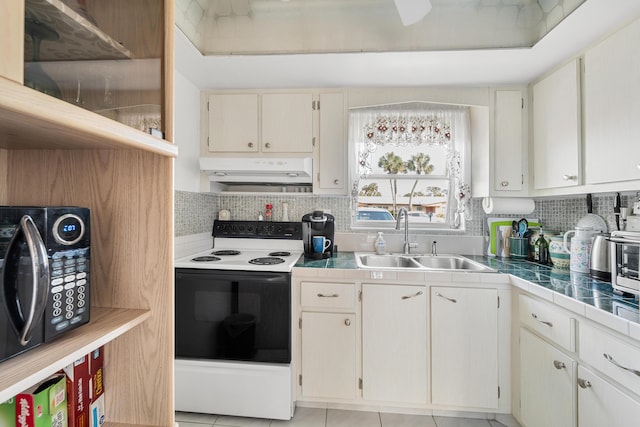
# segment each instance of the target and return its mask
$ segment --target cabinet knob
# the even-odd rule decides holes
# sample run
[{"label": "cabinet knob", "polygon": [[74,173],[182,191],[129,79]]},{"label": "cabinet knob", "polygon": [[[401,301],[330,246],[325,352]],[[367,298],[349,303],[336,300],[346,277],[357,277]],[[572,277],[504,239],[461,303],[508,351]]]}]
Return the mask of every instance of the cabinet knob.
[{"label": "cabinet knob", "polygon": [[266,144],[265,142],[265,148],[269,149],[271,148],[271,144],[267,142]]},{"label": "cabinet knob", "polygon": [[254,143],[252,142],[250,142],[247,144],[249,148],[253,148],[254,147]]},{"label": "cabinet knob", "polygon": [[509,181],[503,181],[499,184],[503,187],[508,187],[509,185]]},{"label": "cabinet knob", "polygon": [[339,185],[340,181],[337,179],[335,179],[333,183],[335,184],[333,185]]},{"label": "cabinet knob", "polygon": [[350,319],[345,319],[344,323],[346,326],[350,326],[351,324],[351,323]]},{"label": "cabinet knob", "polygon": [[566,181],[573,181],[577,179],[577,176],[573,175],[570,175],[566,174],[564,175],[563,176],[563,180]]},{"label": "cabinet knob", "polygon": [[562,362],[557,360],[554,360],[553,363],[555,368],[559,370],[562,369],[564,369],[566,367],[565,363]]},{"label": "cabinet knob", "polygon": [[592,386],[590,382],[587,380],[583,380],[585,379],[578,378],[577,381],[578,384],[581,388],[586,389],[591,387]]}]

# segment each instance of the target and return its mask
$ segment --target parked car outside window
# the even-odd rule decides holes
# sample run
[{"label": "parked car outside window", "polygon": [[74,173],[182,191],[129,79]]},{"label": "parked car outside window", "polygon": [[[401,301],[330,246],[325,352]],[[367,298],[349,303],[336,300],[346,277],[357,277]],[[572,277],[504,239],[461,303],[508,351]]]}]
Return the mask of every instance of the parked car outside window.
[{"label": "parked car outside window", "polygon": [[356,220],[375,221],[396,221],[392,214],[388,210],[381,208],[361,208],[357,210],[356,216]]}]

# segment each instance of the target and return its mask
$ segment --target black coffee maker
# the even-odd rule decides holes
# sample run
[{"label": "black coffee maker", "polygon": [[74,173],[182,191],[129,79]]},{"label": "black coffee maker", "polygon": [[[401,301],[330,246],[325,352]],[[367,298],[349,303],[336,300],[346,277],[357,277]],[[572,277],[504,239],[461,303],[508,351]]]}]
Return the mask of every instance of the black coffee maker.
[{"label": "black coffee maker", "polygon": [[331,215],[318,210],[311,213],[305,214],[302,218],[302,234],[305,258],[314,259],[323,259],[332,257],[334,253],[334,248],[335,218]]}]

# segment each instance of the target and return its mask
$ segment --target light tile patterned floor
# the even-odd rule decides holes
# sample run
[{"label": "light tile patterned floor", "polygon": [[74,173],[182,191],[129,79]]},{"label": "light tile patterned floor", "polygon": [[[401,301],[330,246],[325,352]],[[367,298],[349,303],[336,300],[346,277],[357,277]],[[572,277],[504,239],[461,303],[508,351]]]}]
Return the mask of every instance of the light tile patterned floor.
[{"label": "light tile patterned floor", "polygon": [[304,408],[297,408],[293,419],[289,421],[272,420],[200,414],[176,412],[176,420],[180,427],[220,427],[224,426],[239,427],[385,427],[504,427],[500,422],[490,420],[434,416],[410,415],[328,409]]}]

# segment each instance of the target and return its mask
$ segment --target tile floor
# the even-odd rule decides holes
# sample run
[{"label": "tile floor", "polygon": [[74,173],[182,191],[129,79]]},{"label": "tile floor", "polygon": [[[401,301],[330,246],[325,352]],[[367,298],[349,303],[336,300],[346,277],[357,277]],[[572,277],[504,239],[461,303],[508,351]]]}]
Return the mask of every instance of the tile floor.
[{"label": "tile floor", "polygon": [[304,408],[297,408],[293,419],[289,421],[271,420],[179,412],[176,412],[176,421],[180,427],[214,427],[222,426],[245,427],[375,427],[505,427],[501,423],[491,420],[415,415],[410,415],[330,409]]}]

